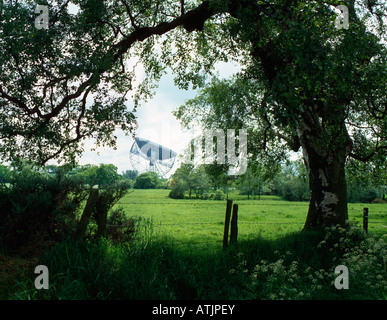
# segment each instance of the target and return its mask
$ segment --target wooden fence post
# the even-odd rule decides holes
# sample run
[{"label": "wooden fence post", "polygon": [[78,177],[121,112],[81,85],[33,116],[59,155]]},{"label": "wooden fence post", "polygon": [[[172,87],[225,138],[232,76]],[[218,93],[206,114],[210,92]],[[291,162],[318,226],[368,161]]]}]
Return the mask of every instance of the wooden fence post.
[{"label": "wooden fence post", "polygon": [[233,244],[237,242],[238,230],[237,222],[238,216],[238,204],[234,204],[233,207],[231,222],[231,227],[230,240],[230,244]]},{"label": "wooden fence post", "polygon": [[228,237],[230,220],[232,205],[232,200],[227,200],[226,214],[225,217],[224,233],[223,240],[223,249],[224,251],[227,247],[228,243]]},{"label": "wooden fence post", "polygon": [[78,224],[75,236],[76,239],[82,239],[85,235],[86,230],[92,213],[98,199],[98,189],[92,188],[89,195],[87,202],[83,211],[82,216]]},{"label": "wooden fence post", "polygon": [[367,234],[368,232],[368,208],[364,208],[363,211],[363,229]]},{"label": "wooden fence post", "polygon": [[106,236],[107,213],[108,211],[108,198],[106,194],[102,193],[98,198],[98,200],[96,204],[95,216],[98,228],[97,231],[97,238],[104,237]]}]

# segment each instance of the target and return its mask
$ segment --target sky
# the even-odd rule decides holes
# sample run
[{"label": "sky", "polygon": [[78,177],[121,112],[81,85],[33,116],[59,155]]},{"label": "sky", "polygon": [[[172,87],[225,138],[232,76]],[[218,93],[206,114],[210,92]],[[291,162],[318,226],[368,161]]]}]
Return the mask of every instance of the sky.
[{"label": "sky", "polygon": [[[135,114],[137,118],[138,126],[135,135],[141,138],[150,140],[173,150],[180,155],[193,137],[186,130],[182,128],[179,121],[173,116],[172,111],[184,104],[187,100],[196,97],[197,91],[193,90],[182,90],[175,86],[173,80],[173,74],[167,73],[161,80],[153,98],[146,103],[143,102]],[[90,151],[94,146],[93,141],[86,141],[84,155],[79,159],[79,164],[114,164],[118,169],[118,173],[133,169],[129,159],[129,151],[134,141],[131,135],[127,136],[121,131],[117,131],[117,149],[99,147],[96,151]],[[222,63],[217,66],[216,70],[221,78],[227,78],[238,71],[238,67],[230,63]],[[175,161],[175,165],[169,174],[173,173],[179,165]]]}]

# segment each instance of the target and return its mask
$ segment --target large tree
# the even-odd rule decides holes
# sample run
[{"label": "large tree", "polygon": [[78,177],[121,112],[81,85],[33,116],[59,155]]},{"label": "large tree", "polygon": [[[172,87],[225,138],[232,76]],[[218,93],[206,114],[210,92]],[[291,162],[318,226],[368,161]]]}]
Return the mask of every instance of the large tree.
[{"label": "large tree", "polygon": [[[204,128],[248,128],[249,134],[250,153],[261,149],[272,159],[286,149],[296,151],[302,150],[308,174],[311,193],[310,204],[305,229],[334,224],[344,225],[348,218],[345,167],[348,160],[385,162],[387,151],[387,57],[383,20],[387,12],[381,1],[368,2],[365,8],[362,1],[348,1],[350,29],[336,29],[334,22],[337,17],[334,13],[332,5],[340,2],[328,1],[277,1],[276,6],[271,6],[268,1],[266,10],[253,5],[245,7],[242,3],[230,12],[233,18],[227,26],[238,47],[247,50],[244,63],[245,69],[236,77],[229,80],[213,80],[196,98],[189,101],[175,113],[187,127],[196,118]],[[380,24],[371,28],[372,15]],[[282,150],[273,154],[273,150]]]},{"label": "large tree", "polygon": [[[283,141],[293,150],[302,149],[312,192],[306,227],[344,222],[347,218],[347,210],[344,166],[348,156],[364,162],[382,156],[386,150],[386,83],[387,77],[386,48],[382,40],[386,33],[383,23],[386,10],[384,1],[284,0],[207,0],[203,1],[165,0],[148,1],[76,0],[47,1],[50,19],[48,29],[36,29],[34,25],[36,2],[26,1],[0,1],[0,155],[5,161],[16,157],[33,159],[43,163],[52,158],[74,160],[82,151],[82,141],[87,138],[95,138],[97,144],[115,145],[114,129],[118,126],[126,132],[132,132],[135,126],[134,114],[125,105],[130,91],[135,99],[148,96],[154,83],[159,79],[167,66],[177,73],[176,83],[185,89],[190,82],[195,86],[203,86],[207,74],[217,61],[226,61],[231,58],[237,59],[246,67],[241,77],[257,89],[251,114],[263,124],[260,131],[254,130],[263,147]],[[350,29],[336,29],[334,23],[337,16],[333,6],[344,3],[349,7]],[[131,58],[137,59],[145,65],[146,80],[133,91],[134,73],[127,63]],[[79,5],[79,11],[71,15],[68,10],[70,4]]]},{"label": "large tree", "polygon": [[[51,159],[73,161],[83,152],[82,143],[86,138],[95,139],[97,145],[115,146],[116,139],[115,131],[118,127],[127,133],[133,133],[136,126],[134,113],[139,97],[146,98],[150,96],[156,80],[160,78],[163,69],[153,56],[157,39],[152,36],[161,35],[182,25],[189,32],[201,27],[204,21],[214,13],[207,2],[185,14],[184,12],[195,5],[177,1],[143,1],[75,0],[41,1],[39,5],[48,5],[48,28],[37,29],[34,21],[40,17],[35,11],[37,5],[35,1],[6,1],[0,0],[0,155],[3,161],[25,158],[44,164]],[[136,85],[135,66],[141,62],[145,68],[145,80]],[[78,11],[70,11],[70,4],[78,6]],[[130,97],[134,103],[132,107],[126,105]],[[200,16],[199,27],[195,21],[194,16]]]}]

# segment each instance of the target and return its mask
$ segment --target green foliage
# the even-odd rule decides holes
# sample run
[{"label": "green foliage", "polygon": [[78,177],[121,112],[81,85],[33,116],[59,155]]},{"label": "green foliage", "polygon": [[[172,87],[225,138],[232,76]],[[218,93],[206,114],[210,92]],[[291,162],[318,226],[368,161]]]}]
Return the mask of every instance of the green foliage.
[{"label": "green foliage", "polygon": [[264,184],[268,178],[267,171],[262,167],[258,165],[248,167],[245,174],[238,178],[238,188],[241,194],[247,194],[247,198],[250,199],[250,195],[256,195],[260,196],[263,190]]},{"label": "green foliage", "polygon": [[127,170],[123,172],[122,171],[122,176],[124,176],[124,177],[133,181],[135,181],[135,180],[138,175],[138,171],[134,170]]},{"label": "green foliage", "polygon": [[226,195],[222,190],[218,189],[217,190],[211,193],[204,193],[202,197],[203,200],[225,200],[227,196]]},{"label": "green foliage", "polygon": [[[210,130],[221,129],[225,132],[229,129],[235,129],[237,134],[239,129],[247,129],[248,135],[248,139],[247,150],[249,163],[258,163],[268,172],[271,170],[275,171],[276,163],[286,158],[286,152],[284,152],[284,145],[278,142],[273,132],[269,131],[267,123],[268,119],[264,119],[265,110],[261,110],[262,91],[262,87],[254,81],[247,80],[242,77],[235,76],[230,79],[220,79],[213,77],[195,98],[189,100],[172,113],[181,122],[183,126],[194,131],[206,129]],[[228,170],[227,157],[226,155],[226,164],[212,164],[206,166],[206,172],[211,178],[218,188],[225,184],[225,176]]]},{"label": "green foliage", "polygon": [[100,196],[102,192],[107,199],[107,207],[109,211],[121,198],[123,198],[128,192],[128,191],[130,184],[125,180],[118,180],[117,182],[111,183],[101,190],[100,194]]},{"label": "green foliage", "polygon": [[226,196],[222,190],[219,189],[217,190],[213,193],[210,194],[209,199],[218,200],[225,200]]},{"label": "green foliage", "polygon": [[[35,13],[36,3],[30,1],[2,2],[0,17],[0,47],[4,49],[0,51],[0,107],[1,129],[0,152],[3,159],[12,160],[16,157],[24,158],[27,150],[29,159],[43,164],[51,158],[58,158],[72,163],[83,151],[81,143],[86,137],[92,139],[99,145],[115,146],[116,137],[114,133],[117,127],[127,132],[131,132],[135,124],[134,115],[125,104],[125,94],[131,87],[132,74],[123,71],[118,57],[114,58],[112,47],[118,36],[104,20],[116,24],[123,20],[117,14],[116,4],[105,1],[74,1],[81,9],[75,14],[69,14],[70,1],[47,4],[49,10],[50,24],[48,29],[37,29],[34,22],[37,16]],[[93,94],[92,104],[85,102]]]},{"label": "green foliage", "polygon": [[[335,217],[342,222],[347,218],[345,184],[334,180],[344,181],[344,169],[338,174],[337,168],[344,166],[345,159],[351,158],[357,161],[371,161],[375,167],[386,163],[386,101],[387,59],[385,14],[386,2],[381,0],[369,5],[369,1],[354,1],[348,4],[350,15],[350,26],[348,30],[339,30],[334,23],[337,16],[331,1],[298,1],[291,5],[286,1],[249,3],[243,1],[237,6],[231,5],[227,8],[232,18],[210,25],[223,35],[228,34],[230,40],[224,43],[235,53],[238,47],[241,57],[241,71],[229,79],[211,79],[195,98],[188,101],[174,113],[186,128],[211,129],[247,128],[249,136],[248,153],[251,161],[269,166],[288,158],[287,151],[299,151],[302,147],[308,169],[313,193],[310,198],[305,183],[297,179],[279,185],[276,192],[287,199],[298,200],[316,199],[311,203],[308,220],[314,215],[323,216],[326,204],[322,203],[321,190],[332,188],[338,197],[335,213]],[[319,177],[322,166],[334,173],[326,175],[327,181],[323,183]]]},{"label": "green foliage", "polygon": [[8,186],[2,186],[0,190],[0,221],[1,225],[0,234],[0,239],[4,246],[11,251],[25,246],[40,244],[48,240],[55,241],[70,236],[76,223],[76,213],[89,192],[84,187],[81,180],[74,177],[69,178],[60,172],[53,176],[38,170],[34,167],[24,165],[21,167],[17,168],[12,171]]},{"label": "green foliage", "polygon": [[[293,251],[280,252],[276,250],[271,260],[263,259],[256,265],[248,265],[243,253],[238,253],[239,263],[235,269],[231,269],[230,273],[244,282],[247,289],[249,299],[267,299],[274,300],[283,299],[288,300],[323,299],[361,299],[365,297],[372,299],[385,299],[387,292],[387,282],[385,278],[385,270],[387,247],[383,240],[365,236],[361,229],[353,226],[347,229],[337,226],[327,229],[325,238],[317,244],[318,263],[311,264]],[[338,275],[334,273],[336,265],[345,265],[349,271],[349,290],[337,290],[334,285],[335,280]]]},{"label": "green foliage", "polygon": [[[76,175],[91,187],[96,185],[100,187],[100,188],[104,188],[117,182],[124,179],[117,172],[117,167],[112,164],[100,164],[99,166],[87,164],[88,165],[78,166],[68,174]],[[126,183],[130,186],[130,182],[126,179]]]},{"label": "green foliage", "polygon": [[276,190],[277,194],[281,196],[284,200],[291,201],[309,201],[310,197],[310,193],[308,184],[301,180],[297,178],[292,177],[285,180],[281,181]]},{"label": "green foliage", "polygon": [[383,197],[387,192],[385,172],[385,164],[384,164],[376,159],[377,164],[367,163],[360,163],[352,161],[349,162],[346,169],[348,201],[351,202],[358,202],[369,203],[377,199],[383,199]]},{"label": "green foliage", "polygon": [[48,241],[60,241],[72,236],[78,223],[78,215],[90,191],[90,187],[99,182],[100,188],[100,194],[104,193],[107,203],[107,210],[109,210],[127,193],[130,183],[119,178],[116,172],[116,167],[112,165],[88,166],[80,173],[75,174],[70,168],[52,166],[46,169],[23,162],[9,171],[9,182],[0,184],[0,240],[4,247],[11,251],[41,245]]},{"label": "green foliage", "polygon": [[377,199],[379,194],[377,189],[376,187],[368,186],[363,186],[350,182],[348,188],[348,202],[370,203],[376,199]]},{"label": "green foliage", "polygon": [[301,160],[298,160],[293,162],[287,162],[282,168],[281,172],[277,174],[271,182],[270,181],[269,187],[274,194],[281,196],[284,200],[291,201],[309,201],[310,197],[310,191],[305,167]]},{"label": "green foliage", "polygon": [[186,185],[183,181],[178,179],[172,178],[169,184],[169,187],[171,190],[168,196],[173,199],[184,199],[184,195],[187,189]]},{"label": "green foliage", "polygon": [[174,173],[172,176],[172,182],[170,186],[172,194],[171,198],[176,197],[180,198],[184,198],[184,192],[187,191],[189,192],[189,198],[191,198],[192,192],[197,186],[199,182],[197,171],[193,165],[187,164],[182,164]]},{"label": "green foliage", "polygon": [[227,189],[229,182],[233,179],[227,175],[228,167],[228,165],[226,164],[210,163],[212,164],[208,164],[202,165],[201,170],[206,174],[208,178],[207,179],[208,183],[215,189],[219,189],[221,188],[225,190]]},{"label": "green foliage", "polygon": [[145,172],[137,176],[134,184],[134,188],[137,189],[157,189],[162,187],[162,183],[157,173],[153,172],[149,171],[151,172]]},{"label": "green foliage", "polygon": [[181,199],[184,198],[184,194],[188,191],[188,198],[191,199],[192,194],[195,192],[196,198],[203,197],[203,195],[211,186],[209,177],[206,172],[205,167],[207,166],[195,166],[191,164],[182,164],[174,173],[171,178],[171,181],[168,188],[172,189],[170,195],[171,198]]},{"label": "green foliage", "polygon": [[[146,222],[144,218],[140,217],[128,217],[125,211],[122,207],[119,207],[110,211],[107,222],[106,238],[112,241],[113,244],[122,243],[127,245],[132,243],[136,241],[144,240],[144,236],[149,236],[149,233],[152,227],[149,220]],[[146,228],[143,231],[142,228]]]},{"label": "green foliage", "polygon": [[6,166],[0,164],[0,184],[9,182],[11,174],[11,173],[10,169]]},{"label": "green foliage", "polygon": [[[225,203],[219,201],[175,200],[168,198],[168,190],[135,190],[124,197],[111,212],[120,207],[117,214],[109,214],[110,222],[134,221],[139,227],[128,243],[118,241],[115,246],[113,237],[107,241],[63,242],[47,248],[42,256],[37,258],[29,270],[20,266],[20,272],[10,274],[16,282],[7,281],[7,286],[0,286],[0,297],[7,299],[198,299],[206,300],[223,299],[271,299],[275,298],[294,299],[386,299],[386,292],[378,278],[384,272],[382,247],[379,239],[385,232],[383,225],[386,212],[384,204],[369,204],[371,221],[378,222],[370,224],[367,238],[359,228],[346,231],[341,228],[329,229],[325,233],[301,231],[308,203],[290,203],[273,196],[263,196],[261,200],[248,200],[236,193],[230,195],[239,206],[238,243],[224,252],[221,247],[224,224]],[[31,275],[36,264],[48,265],[50,272],[50,290],[36,290]],[[349,290],[336,290],[331,282],[334,277],[334,267],[342,263],[349,267]],[[361,223],[364,204],[350,204],[350,219]],[[256,274],[262,282],[252,283],[256,265],[264,266],[263,259],[269,271]],[[341,260],[347,252],[354,261]],[[360,258],[358,267],[356,261],[357,254]],[[155,227],[153,232],[151,220]]]},{"label": "green foliage", "polygon": [[[313,232],[296,233],[268,241],[259,237],[230,247],[228,251],[219,250],[208,255],[201,250],[183,250],[166,239],[160,240],[149,239],[114,245],[111,241],[103,240],[96,243],[84,242],[64,242],[51,247],[39,259],[39,263],[47,265],[50,271],[50,290],[37,291],[34,287],[30,276],[18,277],[19,284],[8,288],[9,294],[6,298],[17,299],[129,299],[133,300],[152,299],[189,299],[212,300],[221,298],[229,300],[274,299],[297,300],[386,299],[387,291],[387,283],[385,277],[386,245],[383,240],[366,236],[357,228],[344,229],[333,227],[324,234]],[[334,272],[336,265],[346,265],[349,271],[349,290],[337,290],[334,286],[334,281],[337,276]]]}]

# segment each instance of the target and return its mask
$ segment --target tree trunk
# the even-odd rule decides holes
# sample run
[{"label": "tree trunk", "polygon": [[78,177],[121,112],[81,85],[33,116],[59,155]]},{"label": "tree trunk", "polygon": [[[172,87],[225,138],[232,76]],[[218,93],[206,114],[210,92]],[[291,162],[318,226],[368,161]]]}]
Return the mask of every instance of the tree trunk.
[{"label": "tree trunk", "polygon": [[308,172],[309,170],[309,182],[311,193],[308,214],[305,225],[306,230],[317,227],[334,225],[338,224],[344,226],[346,220],[348,220],[347,199],[347,193],[345,177],[345,161],[334,161],[331,163],[325,162],[327,163],[309,163]]},{"label": "tree trunk", "polygon": [[[304,161],[308,172],[311,195],[308,213],[304,228],[307,229],[319,228],[338,224],[343,226],[348,219],[347,198],[347,193],[345,173],[345,165],[346,159],[351,149],[352,144],[344,125],[337,125],[337,123],[333,126],[322,126],[317,130],[313,127],[313,131],[305,126],[299,135],[300,141],[303,151]],[[329,137],[325,134],[329,132]],[[332,131],[335,131],[332,135]]]}]

